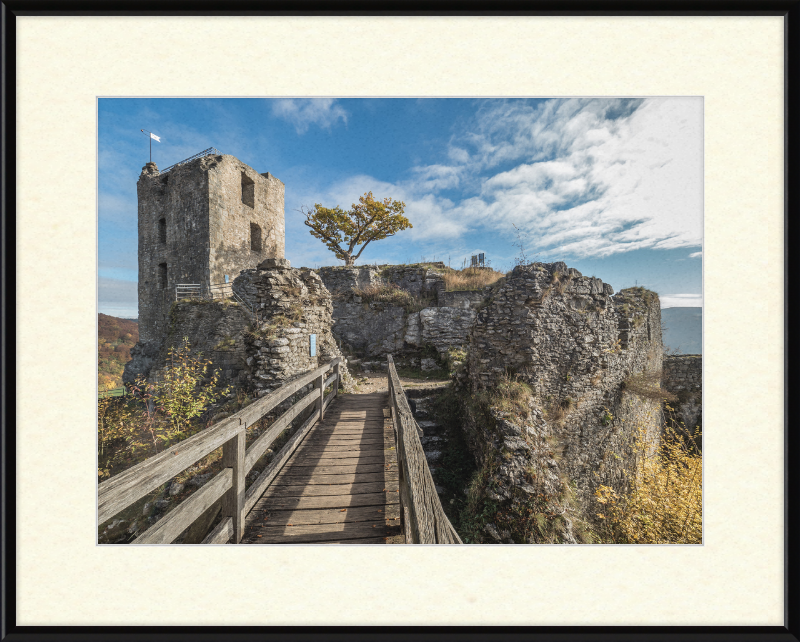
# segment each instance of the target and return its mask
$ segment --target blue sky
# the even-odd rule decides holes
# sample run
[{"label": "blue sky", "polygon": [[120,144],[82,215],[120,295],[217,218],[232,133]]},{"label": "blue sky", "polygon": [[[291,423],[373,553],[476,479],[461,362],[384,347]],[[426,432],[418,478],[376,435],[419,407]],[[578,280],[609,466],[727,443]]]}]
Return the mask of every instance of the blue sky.
[{"label": "blue sky", "polygon": [[153,159],[161,169],[212,146],[245,162],[259,172],[270,172],[285,182],[286,256],[294,267],[342,264],[305,228],[299,208],[317,203],[348,208],[365,192],[404,201],[413,228],[366,247],[357,264],[442,260],[457,268],[473,254],[483,251],[493,267],[508,271],[521,257],[542,261],[562,260],[586,275],[598,276],[617,290],[638,284],[658,292],[663,307],[702,306],[703,108],[702,98],[440,99],[223,99],[103,98],[98,101],[98,175],[99,311],[116,316],[137,317],[137,214],[136,181],[148,157],[148,139],[139,129],[154,131],[163,142],[153,142]]}]

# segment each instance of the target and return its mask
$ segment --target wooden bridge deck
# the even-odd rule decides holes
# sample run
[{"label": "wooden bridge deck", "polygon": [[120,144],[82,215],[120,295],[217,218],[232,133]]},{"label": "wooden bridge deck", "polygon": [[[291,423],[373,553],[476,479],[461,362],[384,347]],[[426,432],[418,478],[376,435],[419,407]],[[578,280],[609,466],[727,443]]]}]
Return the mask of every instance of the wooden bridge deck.
[{"label": "wooden bridge deck", "polygon": [[361,395],[340,395],[328,407],[323,421],[314,426],[247,517],[242,544],[285,544],[322,543],[367,544],[402,543],[397,459],[391,420],[384,418],[384,408],[388,408],[388,394],[383,392]]}]

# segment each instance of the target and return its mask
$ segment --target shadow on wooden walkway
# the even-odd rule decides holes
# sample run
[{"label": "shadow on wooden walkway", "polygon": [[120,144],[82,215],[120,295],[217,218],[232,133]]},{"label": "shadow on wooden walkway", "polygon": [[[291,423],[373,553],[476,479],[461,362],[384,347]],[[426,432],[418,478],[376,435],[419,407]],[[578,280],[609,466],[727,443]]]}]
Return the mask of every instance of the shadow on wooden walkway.
[{"label": "shadow on wooden walkway", "polygon": [[287,544],[320,543],[369,544],[402,543],[397,462],[393,429],[390,419],[384,419],[384,409],[388,407],[388,396],[385,391],[362,395],[339,395],[328,408],[323,421],[314,426],[247,517],[242,544]]}]

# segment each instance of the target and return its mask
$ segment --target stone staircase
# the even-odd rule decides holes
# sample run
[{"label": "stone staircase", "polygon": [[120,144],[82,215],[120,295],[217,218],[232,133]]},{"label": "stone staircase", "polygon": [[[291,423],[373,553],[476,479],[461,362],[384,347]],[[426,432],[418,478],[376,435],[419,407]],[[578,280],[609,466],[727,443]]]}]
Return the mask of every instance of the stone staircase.
[{"label": "stone staircase", "polygon": [[[445,438],[444,429],[433,419],[431,407],[434,398],[448,384],[444,384],[440,387],[412,388],[406,388],[406,393],[415,418],[423,433],[421,442],[431,472],[436,482],[437,471],[441,463],[442,450]],[[441,495],[444,489],[436,483],[437,494]]]}]

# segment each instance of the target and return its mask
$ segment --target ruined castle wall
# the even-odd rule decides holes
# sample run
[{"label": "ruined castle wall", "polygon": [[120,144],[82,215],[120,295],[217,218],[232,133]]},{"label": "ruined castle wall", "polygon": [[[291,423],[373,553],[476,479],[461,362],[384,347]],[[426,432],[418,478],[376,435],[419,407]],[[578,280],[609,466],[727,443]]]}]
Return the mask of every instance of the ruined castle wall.
[{"label": "ruined castle wall", "polygon": [[[331,332],[332,320],[330,295],[315,272],[304,269],[292,269],[287,266],[245,270],[233,281],[233,288],[247,303],[258,309],[258,324],[253,323],[253,317],[239,304],[230,299],[222,301],[185,300],[173,304],[164,341],[156,352],[134,355],[154,378],[168,365],[168,351],[171,346],[179,346],[186,336],[194,354],[200,353],[212,362],[211,370],[218,370],[221,376],[220,383],[261,396],[279,387],[291,378],[314,369],[341,355]],[[345,387],[353,385],[344,363],[340,369]],[[316,354],[312,355],[310,349],[310,335],[316,336]]]},{"label": "ruined castle wall", "polygon": [[380,271],[382,267],[367,265],[365,266],[331,266],[318,268],[316,271],[322,280],[326,288],[333,294],[348,292],[354,289],[358,289],[381,282]]},{"label": "ruined castle wall", "polygon": [[683,422],[683,426],[690,435],[696,427],[701,427],[702,421],[702,355],[671,355],[664,357],[663,369],[664,377],[664,388],[678,396],[678,401],[670,404],[675,410],[675,419],[678,423]]},{"label": "ruined castle wall", "polygon": [[454,291],[446,291],[442,290],[438,292],[437,301],[439,307],[445,307],[469,309],[477,310],[481,307],[487,294],[482,290]]},{"label": "ruined castle wall", "polygon": [[333,330],[334,336],[351,351],[363,356],[384,357],[388,354],[396,354],[404,349],[404,338],[406,334],[407,314],[403,308],[381,302],[366,303],[342,297],[334,298],[332,313],[335,323]]},{"label": "ruined castle wall", "polygon": [[622,490],[626,482],[625,472],[634,466],[633,442],[640,426],[652,444],[657,441],[661,423],[660,403],[626,391],[624,383],[631,375],[646,372],[660,376],[663,352],[658,296],[643,289],[629,289],[612,296],[612,288],[598,279],[585,277],[561,263],[518,266],[501,284],[492,290],[487,306],[479,311],[471,334],[468,369],[461,382],[474,392],[493,389],[507,377],[527,383],[533,392],[532,418],[527,426],[519,425],[507,435],[485,432],[475,445],[476,451],[486,452],[485,447],[504,448],[510,454],[497,471],[493,491],[500,499],[510,499],[515,488],[537,488],[536,481],[526,477],[545,452],[548,470],[541,471],[540,482],[555,474],[565,483],[572,483],[581,506],[588,506],[599,483]]},{"label": "ruined castle wall", "polygon": [[450,348],[465,348],[468,344],[468,336],[476,318],[476,311],[468,308],[433,307],[424,309],[417,313],[408,316],[404,340],[407,345],[422,348],[432,345],[440,355],[444,355]]},{"label": "ruined castle wall", "polygon": [[234,388],[245,387],[248,377],[247,352],[244,338],[250,327],[250,317],[239,304],[228,301],[185,300],[174,304],[170,312],[168,332],[154,360],[155,368],[151,370],[150,375],[157,378],[164,367],[169,363],[169,348],[181,346],[184,337],[188,338],[192,352],[212,362],[207,373],[218,371],[222,385],[230,385]]},{"label": "ruined castle wall", "polygon": [[284,184],[269,173],[262,175],[252,168],[230,155],[213,156],[216,162],[208,165],[209,222],[208,261],[210,284],[225,283],[225,274],[231,282],[243,269],[253,269],[266,258],[284,258],[285,223],[284,218]]},{"label": "ruined castle wall", "polygon": [[[444,268],[443,263],[421,265],[336,267],[325,267],[317,270],[328,290],[333,293],[334,336],[350,350],[365,357],[383,359],[389,353],[398,358],[410,357],[417,364],[422,350],[432,345],[441,355],[451,347],[465,346],[470,328],[475,318],[475,310],[483,300],[483,292],[446,292],[443,278],[437,267]],[[426,307],[420,312],[408,312],[405,308],[385,302],[364,300],[354,290],[381,284],[392,284],[409,293]]]},{"label": "ruined castle wall", "polygon": [[[249,386],[259,397],[279,387],[289,379],[318,367],[341,355],[331,331],[333,323],[331,297],[318,275],[311,270],[290,268],[287,261],[266,261],[277,266],[243,270],[233,283],[234,290],[259,311],[259,325],[246,335],[248,375]],[[343,362],[340,371],[345,388],[349,388],[353,383]],[[315,335],[316,355],[310,353],[311,335]]]}]

